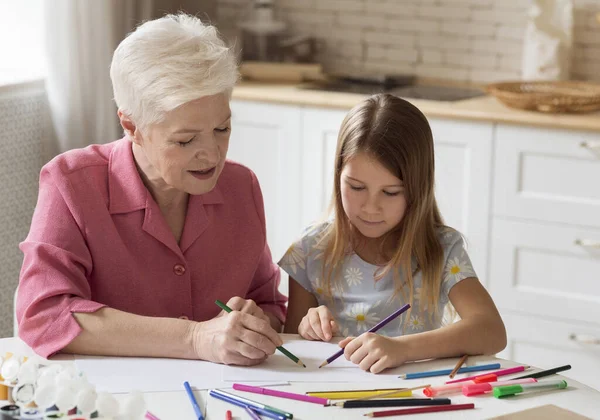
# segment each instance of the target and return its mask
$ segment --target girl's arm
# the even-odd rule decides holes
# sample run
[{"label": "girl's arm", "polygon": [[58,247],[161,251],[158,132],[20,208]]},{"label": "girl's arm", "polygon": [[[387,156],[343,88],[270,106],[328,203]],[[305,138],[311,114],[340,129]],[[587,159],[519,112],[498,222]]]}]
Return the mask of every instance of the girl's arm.
[{"label": "girl's arm", "polygon": [[291,276],[289,279],[289,300],[288,313],[284,330],[287,333],[297,333],[304,338],[310,340],[330,341],[339,329],[329,309],[324,305],[318,306],[318,302],[315,296],[305,289],[296,281]]},{"label": "girl's arm", "polygon": [[494,354],[504,349],[506,345],[506,334],[503,322],[491,298],[477,278],[471,277],[458,282],[450,291],[449,298],[462,320],[432,331],[390,338],[371,333],[365,333],[357,338],[349,337],[340,342],[340,346],[345,348],[344,353],[347,359],[360,366],[363,370],[378,373],[388,368],[395,367],[407,362],[432,358],[454,357],[464,355]]},{"label": "girl's arm", "polygon": [[504,349],[507,342],[505,327],[493,300],[477,278],[471,277],[458,282],[450,291],[449,296],[450,301],[461,318],[460,321],[433,331],[417,334],[403,336],[395,338],[403,345],[406,361],[430,358],[451,357],[465,355],[494,354]]},{"label": "girl's arm", "polygon": [[298,333],[298,327],[310,308],[318,307],[318,302],[314,295],[313,295],[296,282],[290,275],[289,277],[289,291],[288,310],[284,329],[284,333],[290,333],[294,334]]}]

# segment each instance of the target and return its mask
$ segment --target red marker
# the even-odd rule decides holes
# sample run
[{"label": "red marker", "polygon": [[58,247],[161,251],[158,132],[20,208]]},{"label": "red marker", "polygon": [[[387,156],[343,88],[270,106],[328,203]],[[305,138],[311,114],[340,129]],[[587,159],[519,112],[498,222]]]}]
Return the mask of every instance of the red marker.
[{"label": "red marker", "polygon": [[226,420],[232,420],[232,412],[229,410],[227,410],[226,413]]}]

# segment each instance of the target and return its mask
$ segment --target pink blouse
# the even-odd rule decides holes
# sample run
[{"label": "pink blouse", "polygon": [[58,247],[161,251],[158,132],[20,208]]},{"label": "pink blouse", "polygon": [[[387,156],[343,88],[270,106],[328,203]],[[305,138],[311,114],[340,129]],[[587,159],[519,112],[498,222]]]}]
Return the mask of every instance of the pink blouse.
[{"label": "pink blouse", "polygon": [[41,169],[39,195],[29,234],[19,247],[24,253],[16,308],[20,337],[41,356],[48,357],[69,344],[82,331],[72,312],[93,312],[105,306],[141,315],[157,317],[174,317],[202,321],[215,317],[221,310],[213,303],[217,299],[225,301],[234,296],[251,299],[284,322],[286,298],[278,292],[280,272],[273,262],[267,242],[262,194],[256,177],[252,171],[237,163],[227,161],[215,188],[207,194],[190,196],[184,229],[178,245],[159,208],[140,178],[135,165],[130,141],[125,138],[112,143],[69,151],[55,158]]}]

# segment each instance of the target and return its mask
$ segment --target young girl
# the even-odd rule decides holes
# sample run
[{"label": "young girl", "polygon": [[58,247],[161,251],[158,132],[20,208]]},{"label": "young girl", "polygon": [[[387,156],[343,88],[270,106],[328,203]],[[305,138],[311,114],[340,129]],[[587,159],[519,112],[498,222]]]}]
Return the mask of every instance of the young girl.
[{"label": "young girl", "polygon": [[[491,298],[479,281],[473,269],[460,233],[444,225],[434,197],[434,150],[432,133],[425,116],[409,102],[388,94],[378,94],[353,107],[342,124],[337,145],[331,220],[309,227],[299,241],[293,244],[278,264],[290,275],[288,314],[284,332],[299,333],[304,339],[329,341],[335,334],[346,336],[338,345],[345,348],[345,357],[364,370],[377,373],[408,361],[434,358],[496,353],[506,347],[505,327]],[[410,310],[375,334],[365,332],[405,303],[411,303]],[[449,301],[460,317],[460,321],[442,327],[442,316]]]}]

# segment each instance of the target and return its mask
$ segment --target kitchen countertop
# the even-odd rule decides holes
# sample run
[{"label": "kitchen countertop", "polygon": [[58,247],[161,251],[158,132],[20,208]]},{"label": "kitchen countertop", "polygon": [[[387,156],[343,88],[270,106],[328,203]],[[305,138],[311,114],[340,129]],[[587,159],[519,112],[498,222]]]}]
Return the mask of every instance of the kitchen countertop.
[{"label": "kitchen countertop", "polygon": [[[480,97],[451,102],[436,101],[406,98],[416,106],[428,117],[438,117],[479,121],[498,122],[541,127],[583,130],[600,132],[600,112],[596,112],[581,114],[548,114],[530,111],[524,111],[507,107],[491,96]],[[234,89],[232,98],[236,100],[245,100],[292,105],[309,106],[333,109],[348,110],[366,97],[366,95],[338,92],[334,92],[300,89],[297,85],[255,82],[241,82]]]}]

